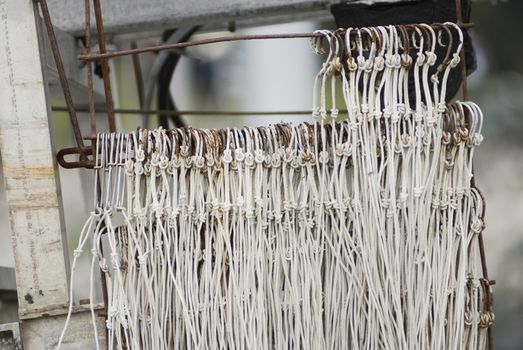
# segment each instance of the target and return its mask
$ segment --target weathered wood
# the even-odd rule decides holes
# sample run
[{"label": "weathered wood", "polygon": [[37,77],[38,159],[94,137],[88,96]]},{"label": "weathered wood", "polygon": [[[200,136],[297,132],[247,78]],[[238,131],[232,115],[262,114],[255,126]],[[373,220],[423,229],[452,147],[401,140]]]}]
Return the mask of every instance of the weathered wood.
[{"label": "weathered wood", "polygon": [[[227,23],[232,21],[237,22],[238,26],[247,25],[270,24],[313,19],[318,18],[332,18],[329,9],[331,5],[342,2],[383,3],[405,2],[418,0],[291,0],[284,1],[278,0],[163,0],[106,0],[102,3],[105,26],[106,33],[121,33],[182,27],[187,26],[201,25],[208,29],[219,28],[227,28]],[[82,1],[48,0],[50,11],[55,25],[65,31],[81,35],[83,28],[83,10]]]},{"label": "weathered wood", "polygon": [[0,1],[0,106],[0,144],[7,202],[9,211],[15,262],[20,318],[26,318],[35,313],[56,309],[64,309],[68,302],[68,263],[59,192],[59,183],[52,151],[45,88],[41,65],[38,39],[33,0],[18,0],[16,1]]},{"label": "weathered wood", "polygon": [[[63,328],[65,318],[63,316],[53,316],[45,317],[23,321],[21,325],[21,334],[24,350],[42,350],[40,349],[50,350],[55,349]],[[60,349],[65,350],[92,349],[96,349],[95,341],[90,312],[86,311],[73,314],[66,334],[63,341]],[[105,320],[101,317],[97,317],[97,331],[99,336],[97,340],[101,348],[103,348],[105,331],[104,332]]]}]

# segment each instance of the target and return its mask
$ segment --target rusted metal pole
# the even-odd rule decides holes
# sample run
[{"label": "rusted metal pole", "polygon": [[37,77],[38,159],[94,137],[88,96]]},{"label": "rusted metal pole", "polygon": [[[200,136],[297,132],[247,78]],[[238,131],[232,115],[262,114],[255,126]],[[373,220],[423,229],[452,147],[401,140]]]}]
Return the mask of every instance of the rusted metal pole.
[{"label": "rusted metal pole", "polygon": [[[108,123],[108,127],[110,132],[116,132],[116,126],[114,112],[114,107],[112,94],[109,74],[109,67],[107,59],[103,58],[99,60],[101,65],[102,71],[102,76],[104,88],[106,103]],[[105,34],[104,30],[102,12],[101,7],[100,0],[93,0],[94,11],[96,22],[97,33],[99,48],[100,53],[103,54],[107,51],[106,47]]]},{"label": "rusted metal pole", "polygon": [[[467,74],[466,63],[465,48],[464,44],[460,52],[461,70],[462,90],[464,102],[468,100],[468,89]],[[455,0],[456,10],[456,24],[461,27],[463,23],[462,8],[461,0]]]},{"label": "rusted metal pole", "polygon": [[291,38],[310,38],[323,36],[321,34],[311,33],[295,33],[291,34],[274,34],[252,35],[241,35],[221,37],[183,42],[179,43],[165,44],[149,47],[124,50],[94,54],[90,56],[80,54],[79,59],[84,60],[90,60],[95,61],[117,57],[144,53],[149,52],[157,52],[166,50],[211,44],[215,43],[235,41],[256,40],[286,39]]},{"label": "rusted metal pole", "polygon": [[58,44],[50,16],[46,0],[36,0],[39,2],[44,22],[49,39],[50,44],[63,93],[73,130],[75,140],[80,152],[80,159],[85,160],[84,144],[82,134],[77,117],[65,71]]},{"label": "rusted metal pole", "polygon": [[[312,110],[292,110],[270,111],[238,111],[216,110],[179,110],[175,111],[169,110],[157,110],[135,109],[119,108],[114,110],[115,113],[125,114],[166,115],[185,115],[208,116],[263,116],[294,115],[298,116],[303,115],[312,115]],[[52,111],[59,111],[63,112],[67,109],[62,106],[53,106]],[[77,112],[87,112],[89,108],[81,107],[76,107]],[[106,112],[105,108],[99,108],[98,112]],[[339,113],[342,114],[347,113],[347,110],[340,110]]]},{"label": "rusted metal pole", "polygon": [[469,97],[468,92],[467,71],[466,64],[465,47],[464,45],[460,53],[461,69],[462,90],[463,99],[464,101],[468,101]]},{"label": "rusted metal pole", "polygon": [[[90,118],[91,134],[90,136],[92,141],[93,155],[94,151],[97,129],[96,128],[96,114],[94,102],[93,75],[93,71],[92,62],[86,62],[87,78],[87,86],[88,102],[89,106],[88,110]],[[90,5],[90,0],[84,0],[85,14],[85,52],[88,56],[91,52],[91,47],[92,43],[91,36],[91,28]]]}]

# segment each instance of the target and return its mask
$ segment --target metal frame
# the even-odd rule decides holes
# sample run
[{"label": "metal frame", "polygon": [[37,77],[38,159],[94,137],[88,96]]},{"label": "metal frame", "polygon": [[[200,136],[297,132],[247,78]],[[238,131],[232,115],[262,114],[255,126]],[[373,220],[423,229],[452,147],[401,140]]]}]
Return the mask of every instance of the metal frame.
[{"label": "metal frame", "polygon": [[[16,264],[16,276],[23,345],[28,349],[48,348],[55,345],[63,325],[69,299],[68,281],[69,277],[65,230],[56,164],[53,152],[49,119],[51,107],[48,103],[48,82],[42,68],[42,39],[38,30],[39,15],[32,0],[0,1],[0,83],[4,88],[0,89],[0,142]],[[105,15],[108,19],[107,31],[111,33],[128,32],[145,26],[156,28],[211,19],[209,27],[221,25],[228,21],[264,21],[277,22],[289,15],[294,19],[313,13],[317,16],[324,16],[329,5],[340,2],[335,0],[294,0],[283,4],[276,0],[267,0],[255,5],[238,0],[200,1],[188,0],[179,2],[184,11],[180,11],[163,0],[154,0],[147,4],[139,0],[121,2],[130,8],[145,6],[141,19],[132,11],[117,11],[107,1]],[[110,131],[115,129],[114,116],[107,64],[108,58],[232,40],[273,39],[294,37],[309,38],[317,35],[312,33],[254,36],[239,36],[106,53],[100,0],[93,0],[100,53],[91,53],[89,49],[79,58],[88,62],[97,61],[101,62]],[[73,126],[76,125],[75,134],[81,161],[87,161],[91,147],[84,145],[83,140],[89,138],[78,134],[79,126],[60,52],[45,0],[37,0],[40,4],[49,37],[49,41]],[[87,306],[76,307],[63,348],[91,348],[93,335]],[[72,9],[81,10],[76,3],[57,0],[49,0],[53,17],[62,28],[78,35],[85,26],[86,37],[90,37],[90,20],[79,22]],[[480,235],[485,288],[489,291],[488,304],[492,303],[490,290],[495,281],[489,281],[484,260],[483,240]],[[87,83],[91,116],[94,106],[92,81]],[[461,8],[458,0],[456,6],[458,24],[463,27],[471,27],[461,22]],[[149,11],[162,11],[162,16],[171,16],[171,21],[164,21]],[[467,97],[466,72],[463,68],[463,95]],[[98,334],[103,337],[104,321],[100,318]],[[489,333],[489,349],[493,348],[491,327]],[[198,4],[205,5],[198,11],[189,12],[190,8],[198,8]],[[72,11],[57,12],[60,5]],[[375,3],[394,2],[398,0],[382,0]],[[148,18],[155,18],[151,26]],[[275,13],[285,13],[278,17]],[[232,4],[237,7],[226,7]]]}]

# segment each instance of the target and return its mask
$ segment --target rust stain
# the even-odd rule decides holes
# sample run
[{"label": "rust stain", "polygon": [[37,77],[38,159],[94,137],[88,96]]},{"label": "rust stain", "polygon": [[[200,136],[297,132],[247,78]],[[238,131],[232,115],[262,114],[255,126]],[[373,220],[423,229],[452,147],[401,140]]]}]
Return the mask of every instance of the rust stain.
[{"label": "rust stain", "polygon": [[47,177],[54,177],[55,171],[54,167],[52,165],[48,166],[25,166],[17,164],[17,166],[11,166],[8,164],[4,164],[4,173],[9,175],[10,178],[17,179],[25,179]]},{"label": "rust stain", "polygon": [[[17,201],[19,202],[13,202],[9,203],[9,209],[14,213],[15,211],[34,210],[40,210],[59,209],[59,207],[57,203],[50,201],[46,202],[42,201],[36,201],[29,203],[24,203],[21,201]],[[27,199],[25,200],[29,200],[31,199]]]}]

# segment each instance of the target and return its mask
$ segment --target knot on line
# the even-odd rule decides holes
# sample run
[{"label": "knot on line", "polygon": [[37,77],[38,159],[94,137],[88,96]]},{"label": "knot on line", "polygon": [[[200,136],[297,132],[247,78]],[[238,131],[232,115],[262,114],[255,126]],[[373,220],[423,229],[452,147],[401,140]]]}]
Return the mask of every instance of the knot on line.
[{"label": "knot on line", "polygon": [[454,56],[453,57],[450,62],[450,67],[452,68],[456,68],[461,61],[460,55],[456,53],[452,55]]},{"label": "knot on line", "polygon": [[73,254],[75,258],[77,258],[82,254],[83,250],[80,248],[76,248],[75,250],[74,248]]},{"label": "knot on line", "polygon": [[427,63],[431,66],[432,66],[436,63],[437,59],[437,55],[433,52],[429,51],[427,52],[426,53]]},{"label": "knot on line", "polygon": [[383,70],[385,66],[385,59],[381,56],[377,56],[374,60],[374,69],[379,72]]}]

